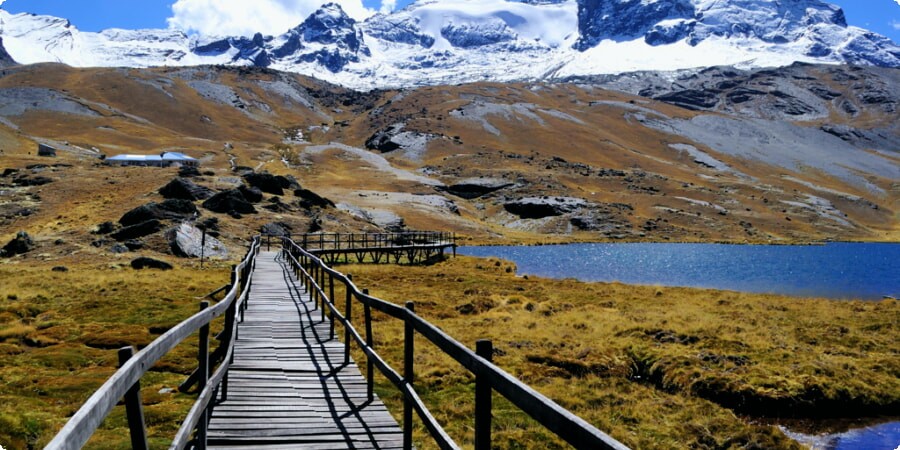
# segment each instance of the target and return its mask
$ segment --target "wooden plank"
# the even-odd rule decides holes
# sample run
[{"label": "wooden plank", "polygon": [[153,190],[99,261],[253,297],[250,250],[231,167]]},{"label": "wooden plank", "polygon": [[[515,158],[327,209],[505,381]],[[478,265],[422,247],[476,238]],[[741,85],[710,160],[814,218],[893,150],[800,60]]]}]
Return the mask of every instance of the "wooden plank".
[{"label": "wooden plank", "polygon": [[353,361],[348,365],[344,364],[344,344],[330,337],[330,322],[322,319],[321,314],[292,272],[276,261],[277,252],[261,252],[254,275],[254,285],[234,349],[234,361],[229,374],[229,394],[227,400],[214,407],[209,429],[209,448],[305,448],[336,449],[401,448],[401,428],[380,401],[366,402],[366,382]]}]

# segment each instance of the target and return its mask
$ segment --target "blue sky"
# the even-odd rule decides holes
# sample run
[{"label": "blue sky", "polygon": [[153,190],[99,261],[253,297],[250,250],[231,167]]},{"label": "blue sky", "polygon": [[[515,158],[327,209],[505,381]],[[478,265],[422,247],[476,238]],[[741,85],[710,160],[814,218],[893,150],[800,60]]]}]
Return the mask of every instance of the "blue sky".
[{"label": "blue sky", "polygon": [[[13,13],[28,12],[52,15],[69,19],[75,26],[84,31],[97,31],[112,27],[133,29],[138,28],[166,28],[170,22],[166,21],[174,15],[172,7],[174,0],[144,0],[135,2],[124,0],[0,0],[3,9]],[[900,0],[830,0],[843,7],[850,24],[869,29],[889,37],[896,43],[900,43]],[[397,8],[402,8],[413,0],[338,0],[346,5],[358,6],[357,10],[361,12],[363,7],[376,11],[382,8],[382,1]],[[257,4],[269,2],[275,4],[307,4],[301,8],[310,9],[309,3],[325,3],[319,0],[256,0],[250,1],[240,0],[241,8],[248,4]],[[194,16],[190,16],[191,11],[182,8],[182,15],[202,20],[202,16],[198,17],[206,5],[213,4],[213,0],[180,0],[179,3],[195,4]],[[224,3],[220,0],[214,3],[218,7]],[[282,30],[273,30],[270,34],[278,34]],[[183,20],[179,23],[194,23],[189,20]]]}]

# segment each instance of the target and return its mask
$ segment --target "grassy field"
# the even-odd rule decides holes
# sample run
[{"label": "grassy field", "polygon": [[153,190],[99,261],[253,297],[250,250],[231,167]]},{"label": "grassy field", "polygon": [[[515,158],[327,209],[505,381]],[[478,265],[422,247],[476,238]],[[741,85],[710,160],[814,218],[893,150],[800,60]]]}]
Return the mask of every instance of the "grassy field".
[{"label": "grassy field", "polygon": [[[0,265],[0,445],[7,449],[42,448],[81,405],[116,369],[117,349],[127,345],[143,346],[196,311],[200,297],[228,282],[228,265],[202,269],[185,265],[166,272],[150,271],[140,272],[114,265],[70,265],[68,273],[51,271],[51,266],[31,261],[30,264]],[[191,404],[193,396],[175,393],[159,393],[164,389],[174,389],[196,365],[196,339],[190,339],[154,367],[142,381],[142,392],[151,444],[154,448],[167,446]],[[124,413],[118,407],[89,443],[87,448],[131,448]]]},{"label": "grassy field", "polygon": [[[869,416],[896,410],[900,393],[900,363],[897,346],[900,309],[896,301],[843,302],[688,289],[645,287],[517,277],[511,263],[494,259],[459,257],[428,267],[353,265],[339,267],[375,295],[398,303],[415,299],[418,313],[470,347],[479,338],[493,339],[497,364],[632,448],[800,448],[774,427],[760,424],[767,417]],[[139,272],[113,265],[71,265],[68,272],[56,272],[36,262],[0,266],[0,433],[0,445],[9,448],[42,448],[90,394],[116,369],[116,349],[125,345],[143,346],[196,310],[198,298],[227,281],[226,264],[202,270],[189,264],[167,272]],[[416,387],[455,440],[471,446],[474,378],[421,338],[417,339]],[[165,392],[176,387],[195,366],[195,346],[192,339],[158,364],[141,383],[152,447],[166,447],[194,396]],[[557,440],[501,398],[495,398],[495,443],[498,448],[563,448]],[[375,315],[376,347],[395,367],[402,368],[402,323]],[[92,448],[128,448],[124,412],[117,408],[88,445]],[[400,396],[379,376],[379,393],[397,414],[402,410]],[[423,429],[418,429],[417,447],[434,448]]]},{"label": "grassy field", "polygon": [[[502,260],[459,257],[427,268],[362,265],[343,266],[339,269],[353,274],[358,286],[371,288],[373,295],[398,303],[415,299],[417,312],[472,348],[477,339],[493,339],[497,364],[630,447],[645,449],[684,448],[799,448],[775,427],[759,424],[772,417],[841,417],[870,416],[896,412],[900,398],[900,360],[897,347],[900,306],[896,301],[868,302],[835,301],[692,289],[647,287],[516,277],[513,265]],[[416,384],[429,406],[455,439],[471,445],[474,378],[421,338],[417,339]],[[495,405],[495,439],[499,448],[557,448],[561,444],[506,402]],[[402,324],[382,317],[375,326],[377,346],[396,368],[402,368]],[[383,379],[380,394],[399,412],[401,399]],[[434,446],[422,428],[416,443],[420,449]]]}]

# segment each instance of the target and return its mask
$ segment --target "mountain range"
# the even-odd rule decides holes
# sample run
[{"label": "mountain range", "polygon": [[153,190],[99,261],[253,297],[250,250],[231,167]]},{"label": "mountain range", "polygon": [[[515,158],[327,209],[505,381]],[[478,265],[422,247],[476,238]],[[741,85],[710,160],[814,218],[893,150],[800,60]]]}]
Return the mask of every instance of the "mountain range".
[{"label": "mountain range", "polygon": [[0,9],[0,37],[7,53],[19,63],[59,62],[76,67],[135,67],[221,65],[262,67],[304,74],[349,87],[364,89],[486,81],[547,80],[645,70],[666,71],[725,65],[743,68],[782,66],[795,62],[900,67],[900,48],[888,38],[848,24],[840,7],[818,0],[420,0],[392,14],[377,14],[361,22],[350,18],[337,3],[324,4],[299,25],[278,35],[228,36],[189,35],[174,29],[129,30],[109,29],[97,33],[80,31],[64,18],[26,14],[12,14]]}]

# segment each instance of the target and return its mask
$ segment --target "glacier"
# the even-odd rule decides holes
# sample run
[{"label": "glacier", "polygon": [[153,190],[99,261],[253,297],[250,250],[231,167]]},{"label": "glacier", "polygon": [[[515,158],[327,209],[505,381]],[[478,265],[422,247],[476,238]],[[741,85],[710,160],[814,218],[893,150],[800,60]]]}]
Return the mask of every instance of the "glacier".
[{"label": "glacier", "polygon": [[20,64],[55,62],[77,67],[141,67],[211,65],[258,66],[302,74],[362,90],[487,81],[551,80],[634,71],[668,71],[726,65],[744,68],[783,66],[798,62],[900,67],[900,48],[888,38],[848,24],[840,7],[816,0],[420,0],[390,14],[377,14],[361,22],[351,19],[337,4],[327,3],[294,28],[277,35],[229,36],[189,35],[176,29],[80,31],[64,18],[29,14],[12,14],[0,8],[0,38],[7,52]]}]

